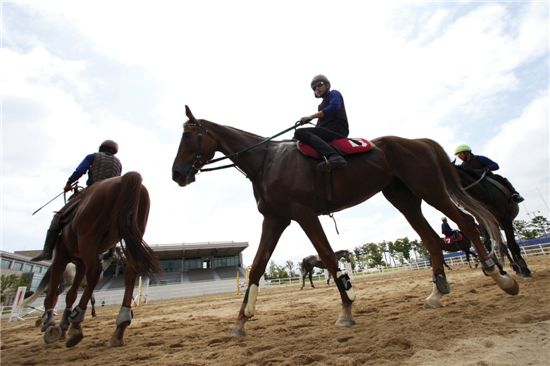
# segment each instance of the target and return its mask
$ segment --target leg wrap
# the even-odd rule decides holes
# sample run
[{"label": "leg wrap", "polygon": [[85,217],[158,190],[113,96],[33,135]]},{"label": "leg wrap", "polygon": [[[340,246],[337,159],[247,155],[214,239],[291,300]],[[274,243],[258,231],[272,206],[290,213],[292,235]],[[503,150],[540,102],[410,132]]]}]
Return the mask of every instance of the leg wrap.
[{"label": "leg wrap", "polygon": [[117,326],[118,326],[125,322],[131,322],[131,321],[133,317],[133,313],[130,307],[121,306],[116,322]]},{"label": "leg wrap", "polygon": [[492,258],[488,258],[487,260],[481,262],[482,264],[482,268],[486,270],[491,270],[495,265],[495,263],[493,259]]},{"label": "leg wrap", "polygon": [[85,311],[78,306],[76,306],[72,311],[70,315],[69,314],[69,319],[71,323],[81,323],[84,319]]},{"label": "leg wrap", "polygon": [[450,287],[443,272],[434,275],[432,281],[436,286],[439,292],[443,294],[449,294],[450,292]]},{"label": "leg wrap", "polygon": [[339,270],[336,275],[336,279],[335,281],[339,290],[342,292],[345,292],[347,296],[350,301],[354,301],[356,296],[352,288],[352,285],[349,277],[347,273],[343,273]]},{"label": "leg wrap", "polygon": [[60,327],[63,331],[64,330],[68,329],[69,325],[69,319],[72,312],[70,308],[66,308],[63,313],[62,318],[60,322]]},{"label": "leg wrap", "polygon": [[247,317],[251,317],[254,315],[255,311],[255,305],[257,297],[258,291],[258,286],[255,284],[251,284],[247,290],[244,300],[245,305],[244,314]]}]

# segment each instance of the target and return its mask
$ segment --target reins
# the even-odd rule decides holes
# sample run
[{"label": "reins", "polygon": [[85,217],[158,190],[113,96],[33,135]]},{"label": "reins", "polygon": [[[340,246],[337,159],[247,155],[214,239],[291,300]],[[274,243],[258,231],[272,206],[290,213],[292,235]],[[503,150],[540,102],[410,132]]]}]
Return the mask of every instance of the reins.
[{"label": "reins", "polygon": [[[233,157],[237,157],[242,154],[254,149],[259,146],[264,144],[285,133],[293,129],[295,129],[300,125],[298,121],[294,125],[270,137],[266,138],[259,142],[255,144],[237,152],[214,159],[208,161],[203,165],[212,164],[221,161],[225,159],[229,159]],[[217,167],[209,168],[203,168],[199,169],[200,172],[204,172],[218,170],[232,167],[236,167],[238,169],[234,163],[228,164]]]},{"label": "reins", "polygon": [[472,183],[465,187],[464,186],[464,190],[467,190],[472,187],[476,185],[482,181],[485,177],[487,173],[488,172],[484,171],[479,179],[478,179]]}]

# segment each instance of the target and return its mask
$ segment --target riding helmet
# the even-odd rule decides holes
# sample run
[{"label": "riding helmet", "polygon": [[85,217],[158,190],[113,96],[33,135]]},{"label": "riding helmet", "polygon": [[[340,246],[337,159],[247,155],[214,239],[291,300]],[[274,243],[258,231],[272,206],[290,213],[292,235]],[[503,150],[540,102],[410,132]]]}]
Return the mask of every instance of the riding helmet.
[{"label": "riding helmet", "polygon": [[328,85],[329,90],[330,88],[330,82],[326,76],[321,74],[319,74],[314,77],[311,82],[311,88],[314,89],[317,83],[322,82],[323,82]]},{"label": "riding helmet", "polygon": [[118,151],[118,145],[115,141],[111,140],[106,140],[100,145],[99,150],[100,151],[103,149],[101,148],[106,148],[110,149],[113,154],[116,154]]},{"label": "riding helmet", "polygon": [[455,150],[455,155],[456,155],[462,152],[470,152],[472,151],[468,144],[462,144],[458,146],[457,146]]}]

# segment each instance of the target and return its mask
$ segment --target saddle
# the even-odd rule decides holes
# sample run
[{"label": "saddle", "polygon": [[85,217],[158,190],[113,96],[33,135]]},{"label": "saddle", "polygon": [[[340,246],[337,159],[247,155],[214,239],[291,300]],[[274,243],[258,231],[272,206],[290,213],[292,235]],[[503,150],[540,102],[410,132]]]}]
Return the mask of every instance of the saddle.
[{"label": "saddle", "polygon": [[449,237],[444,237],[443,239],[445,244],[447,245],[451,245],[457,242],[459,242],[463,240],[463,237],[461,232],[457,230],[454,230],[452,235]]},{"label": "saddle", "polygon": [[[344,156],[354,154],[367,152],[371,150],[374,146],[369,140],[362,138],[342,138],[330,141],[329,144]],[[305,155],[313,158],[320,159],[322,158],[319,152],[309,145],[300,141],[297,141],[297,147],[300,152]]]},{"label": "saddle", "polygon": [[[369,140],[362,138],[342,138],[327,142],[343,156],[367,152],[371,150],[374,146]],[[317,196],[317,205],[321,214],[327,214],[331,215],[332,210],[332,169],[327,169],[329,170],[316,171],[317,176],[317,180],[321,182],[323,192]],[[297,141],[297,149],[304,155],[320,160],[322,157],[320,153],[311,146],[300,141]]]}]

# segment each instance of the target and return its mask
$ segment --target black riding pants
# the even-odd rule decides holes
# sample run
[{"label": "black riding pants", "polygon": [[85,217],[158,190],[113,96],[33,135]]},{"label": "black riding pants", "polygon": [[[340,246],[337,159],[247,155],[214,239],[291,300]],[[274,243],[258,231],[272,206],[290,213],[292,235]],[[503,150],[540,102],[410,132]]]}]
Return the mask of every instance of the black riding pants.
[{"label": "black riding pants", "polygon": [[326,157],[337,154],[339,153],[327,143],[335,139],[345,137],[338,134],[330,130],[322,128],[312,127],[305,128],[295,129],[294,138],[307,144],[310,145],[322,155]]}]

